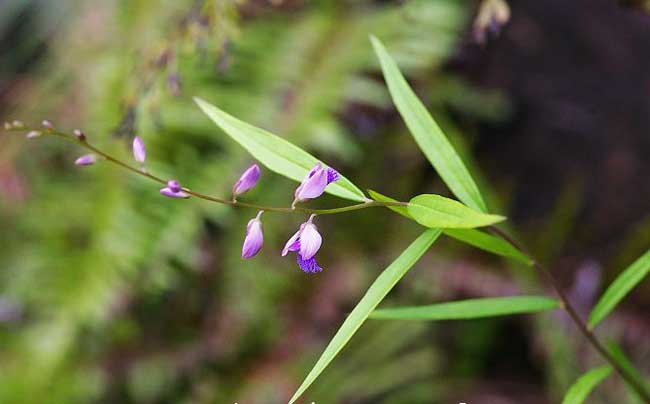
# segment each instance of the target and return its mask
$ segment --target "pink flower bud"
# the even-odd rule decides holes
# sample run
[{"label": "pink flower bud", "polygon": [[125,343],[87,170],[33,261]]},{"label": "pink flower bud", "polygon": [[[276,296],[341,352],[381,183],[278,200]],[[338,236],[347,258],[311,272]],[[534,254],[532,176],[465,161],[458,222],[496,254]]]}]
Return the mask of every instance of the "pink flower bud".
[{"label": "pink flower bud", "polygon": [[261,173],[259,166],[257,164],[253,164],[243,173],[233,187],[233,195],[235,196],[240,195],[248,191],[254,187],[257,183],[260,177]]},{"label": "pink flower bud", "polygon": [[179,182],[175,180],[169,180],[167,183],[167,187],[160,189],[160,194],[172,198],[181,198],[186,199],[190,197],[188,193],[183,191],[181,186]]},{"label": "pink flower bud", "polygon": [[94,164],[97,160],[97,156],[93,154],[89,154],[81,156],[77,160],[76,158],[75,164],[78,166],[86,166]]},{"label": "pink flower bud", "polygon": [[242,258],[249,259],[255,256],[261,250],[263,243],[263,232],[261,218],[263,211],[259,211],[257,216],[249,221],[247,227],[246,236],[242,248]]},{"label": "pink flower bud", "polygon": [[146,156],[146,152],[143,140],[138,136],[136,136],[133,141],[133,154],[135,159],[138,163],[142,164],[145,162]]}]

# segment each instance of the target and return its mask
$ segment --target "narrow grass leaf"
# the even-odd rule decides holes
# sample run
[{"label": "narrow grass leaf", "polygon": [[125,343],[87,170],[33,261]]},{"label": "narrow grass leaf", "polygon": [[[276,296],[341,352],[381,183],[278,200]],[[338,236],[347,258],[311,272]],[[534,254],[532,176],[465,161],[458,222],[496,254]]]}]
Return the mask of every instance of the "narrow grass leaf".
[{"label": "narrow grass leaf", "polygon": [[[508,242],[500,238],[475,229],[465,229],[459,228],[453,229],[443,229],[443,233],[450,237],[483,250],[515,260],[528,266],[532,265],[532,261],[524,254]],[[372,190],[368,190],[369,195],[376,201],[385,202],[396,202],[396,200]],[[408,213],[407,207],[395,206],[389,206],[388,208],[410,219],[414,220],[412,216]]]},{"label": "narrow grass leaf", "polygon": [[582,404],[594,388],[599,384],[608,376],[609,376],[612,370],[609,366],[605,365],[591,370],[581,376],[570,388],[567,392],[563,400],[562,404]]},{"label": "narrow grass leaf", "polygon": [[650,271],[650,249],[646,253],[639,258],[621,273],[607,289],[599,300],[589,316],[589,327],[593,329],[596,325],[606,317],[615,307]]},{"label": "narrow grass leaf", "polygon": [[393,101],[421,150],[453,193],[464,203],[477,210],[487,212],[486,206],[477,186],[466,167],[442,131],[413,91],[401,73],[397,65],[380,41],[371,35],[371,41],[378,58]]},{"label": "narrow grass leaf", "polygon": [[450,302],[421,306],[389,308],[375,310],[369,317],[373,319],[392,320],[424,320],[429,321],[452,320],[461,320],[539,312],[556,309],[560,305],[558,300],[539,296],[514,296],[510,297],[484,298]]},{"label": "narrow grass leaf", "polygon": [[333,337],[323,353],[291,399],[290,404],[295,402],[315,380],[347,343],[364,322],[370,314],[395,285],[428,249],[439,236],[441,231],[437,229],[428,229],[407,247],[405,251],[379,275]]},{"label": "narrow grass leaf", "polygon": [[455,200],[438,195],[432,194],[424,194],[414,197],[409,201],[408,210],[409,215],[416,221],[424,226],[432,228],[473,228],[486,226],[503,221],[505,217],[497,215],[488,214],[476,211]]},{"label": "narrow grass leaf", "polygon": [[510,243],[500,238],[475,229],[444,229],[443,232],[448,236],[465,243],[486,251],[505,257],[512,259],[528,266],[532,266],[532,262],[529,258]]},{"label": "narrow grass leaf", "polygon": [[[227,134],[270,170],[296,181],[300,182],[314,165],[319,162],[326,165],[307,152],[290,142],[278,136],[237,119],[204,100],[195,96],[194,100],[203,112]],[[342,198],[357,201],[365,201],[366,197],[362,191],[346,178],[341,175],[340,179],[327,187],[326,192]]]},{"label": "narrow grass leaf", "polygon": [[[631,377],[639,386],[644,386],[647,390],[648,384],[645,378],[640,373],[629,359],[621,348],[617,343],[612,341],[607,346],[609,352],[612,356],[617,364],[627,372]],[[640,400],[638,394],[634,388],[629,388],[628,391]]]}]

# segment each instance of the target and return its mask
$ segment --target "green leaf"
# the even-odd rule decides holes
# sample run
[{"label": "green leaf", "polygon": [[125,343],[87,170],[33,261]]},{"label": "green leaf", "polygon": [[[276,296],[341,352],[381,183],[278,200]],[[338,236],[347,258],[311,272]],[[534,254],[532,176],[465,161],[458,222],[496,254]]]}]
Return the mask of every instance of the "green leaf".
[{"label": "green leaf", "polygon": [[589,328],[593,329],[596,325],[606,317],[625,296],[633,288],[650,272],[650,249],[622,272],[607,289],[590,314],[589,319]]},{"label": "green leaf", "polygon": [[464,203],[477,210],[487,213],[487,208],[478,188],[466,167],[440,128],[417,97],[401,73],[397,65],[380,41],[372,35],[371,41],[378,58],[393,101],[421,150],[453,193]]},{"label": "green leaf", "polygon": [[[443,233],[448,236],[483,250],[502,256],[510,258],[529,266],[532,265],[532,261],[525,255],[512,245],[506,241],[500,238],[475,229],[451,229],[443,229]],[[396,200],[372,190],[368,190],[369,195],[376,201],[387,202],[396,202]],[[406,207],[396,206],[389,206],[388,208],[410,219],[414,220]]]},{"label": "green leaf", "polygon": [[[616,363],[630,375],[630,376],[639,386],[643,386],[647,388],[647,383],[645,379],[639,372],[632,363],[627,357],[621,348],[618,344],[612,341],[608,345],[608,350]],[[628,391],[636,397],[640,399],[635,389],[629,387]]]},{"label": "green leaf", "polygon": [[[227,134],[270,170],[296,181],[301,182],[309,170],[319,162],[323,165],[327,165],[313,156],[290,142],[278,136],[244,122],[230,115],[204,100],[194,96],[194,100],[204,113],[220,127]],[[342,198],[357,201],[365,201],[366,197],[362,191],[346,178],[341,175],[339,180],[331,184],[326,188],[326,192]]]},{"label": "green leaf", "polygon": [[426,251],[439,236],[441,231],[437,229],[428,229],[413,241],[402,254],[379,275],[333,337],[323,353],[291,399],[290,404],[295,402],[315,380],[347,343],[375,308],[394,286]]},{"label": "green leaf", "polygon": [[562,404],[582,404],[592,390],[610,374],[612,369],[606,365],[591,370],[580,377],[570,388],[567,392],[563,400]]},{"label": "green leaf", "polygon": [[470,319],[546,311],[558,308],[560,304],[557,300],[549,298],[536,296],[514,296],[512,297],[484,298],[441,303],[423,306],[401,307],[375,310],[369,317],[373,319],[392,320],[453,320]]},{"label": "green leaf", "polygon": [[413,219],[424,226],[432,228],[472,228],[486,226],[503,221],[505,217],[497,215],[487,214],[476,211],[468,207],[457,201],[434,194],[425,194],[414,197],[409,201],[408,212]]},{"label": "green leaf", "polygon": [[510,258],[531,267],[532,262],[529,258],[510,243],[500,238],[475,229],[444,229],[443,232],[448,236],[483,250],[505,257]]}]

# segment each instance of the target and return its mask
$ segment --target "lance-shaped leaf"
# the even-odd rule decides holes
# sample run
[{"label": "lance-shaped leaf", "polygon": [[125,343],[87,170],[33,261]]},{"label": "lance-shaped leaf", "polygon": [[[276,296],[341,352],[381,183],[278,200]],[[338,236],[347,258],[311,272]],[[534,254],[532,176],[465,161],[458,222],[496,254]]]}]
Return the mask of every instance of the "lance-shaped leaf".
[{"label": "lance-shaped leaf", "polygon": [[484,250],[505,257],[510,258],[523,264],[529,266],[533,264],[532,260],[508,242],[500,238],[475,229],[444,229],[443,232],[448,236],[460,241]]},{"label": "lance-shaped leaf", "polygon": [[379,275],[343,323],[301,385],[290,400],[290,404],[295,402],[316,379],[362,325],[369,315],[396,284],[428,249],[441,233],[439,229],[428,229],[407,247],[405,251]]},{"label": "lance-shaped leaf", "polygon": [[[609,352],[614,360],[629,376],[638,386],[642,386],[647,389],[648,388],[648,384],[645,379],[636,368],[632,362],[628,358],[620,346],[615,341],[610,341],[607,346]],[[634,388],[630,388],[629,392],[640,399],[637,392]],[[627,379],[623,379],[628,383]]]},{"label": "lance-shaped leaf", "polygon": [[[319,162],[325,166],[327,165],[302,149],[290,142],[278,136],[237,119],[204,100],[195,96],[194,100],[204,113],[213,121],[227,134],[270,170],[296,181],[300,182],[313,167]],[[328,185],[325,192],[346,199],[357,201],[365,201],[366,197],[362,191],[346,178],[341,175],[338,181]]]},{"label": "lance-shaped leaf", "polygon": [[567,392],[563,400],[562,404],[582,404],[584,401],[594,388],[606,378],[610,374],[612,369],[606,365],[591,370],[581,376],[570,388]]},{"label": "lance-shaped leaf", "polygon": [[650,249],[646,253],[639,258],[621,273],[607,289],[590,314],[589,319],[589,327],[593,328],[608,315],[630,290],[634,288],[650,271]]},{"label": "lance-shaped leaf", "polygon": [[424,226],[432,228],[473,228],[486,226],[503,221],[505,217],[497,215],[488,214],[479,212],[468,207],[457,201],[439,195],[431,194],[425,194],[414,197],[409,201],[408,210],[409,215],[416,221]]},{"label": "lance-shaped leaf", "polygon": [[453,193],[464,203],[477,210],[487,213],[487,208],[478,188],[466,167],[442,131],[413,91],[401,73],[397,65],[380,41],[371,35],[371,41],[378,58],[393,101],[421,150]]},{"label": "lance-shaped leaf", "polygon": [[560,306],[559,301],[549,298],[538,296],[514,296],[510,297],[484,298],[450,302],[422,306],[402,307],[382,309],[375,310],[369,317],[373,319],[410,320],[425,320],[429,321],[450,320],[459,320],[501,316],[528,313],[532,313],[556,309]]},{"label": "lance-shaped leaf", "polygon": [[[455,239],[483,250],[502,256],[513,259],[528,266],[532,265],[532,261],[524,254],[508,242],[500,238],[475,229],[465,229],[459,228],[453,229],[443,229],[444,234]],[[372,190],[368,190],[369,195],[376,201],[387,202],[396,202],[396,200]],[[412,216],[408,213],[408,208],[400,206],[389,206],[388,208],[410,219],[414,220]]]}]

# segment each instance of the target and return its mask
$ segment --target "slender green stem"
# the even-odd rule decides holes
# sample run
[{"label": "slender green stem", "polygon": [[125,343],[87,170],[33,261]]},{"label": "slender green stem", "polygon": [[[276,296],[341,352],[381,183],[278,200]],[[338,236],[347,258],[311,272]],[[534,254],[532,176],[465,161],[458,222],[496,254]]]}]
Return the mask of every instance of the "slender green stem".
[{"label": "slender green stem", "polygon": [[603,345],[592,331],[587,326],[578,313],[561,287],[557,279],[550,270],[543,266],[536,260],[531,255],[524,246],[498,227],[494,226],[490,226],[491,231],[520,250],[530,259],[533,264],[534,268],[545,276],[556,292],[562,303],[563,307],[586,339],[596,350],[619,374],[625,381],[639,396],[644,402],[650,404],[650,392],[648,392],[647,387],[638,381],[636,377],[628,371],[625,367],[621,366],[611,354]]},{"label": "slender green stem", "polygon": [[[337,208],[323,209],[313,209],[301,207],[277,207],[261,205],[222,198],[208,195],[195,191],[189,189],[183,188],[183,191],[197,198],[212,202],[238,207],[249,208],[271,212],[286,213],[315,214],[321,215],[342,213],[374,207],[409,206],[407,202],[391,202],[369,201],[361,203]],[[60,137],[87,149],[108,161],[122,168],[161,184],[166,185],[167,181],[146,171],[130,165],[114,157],[92,145],[85,139],[81,140],[74,136],[54,129],[37,129],[21,126],[23,127],[8,129],[14,131],[28,131],[37,130],[43,133]]]}]

